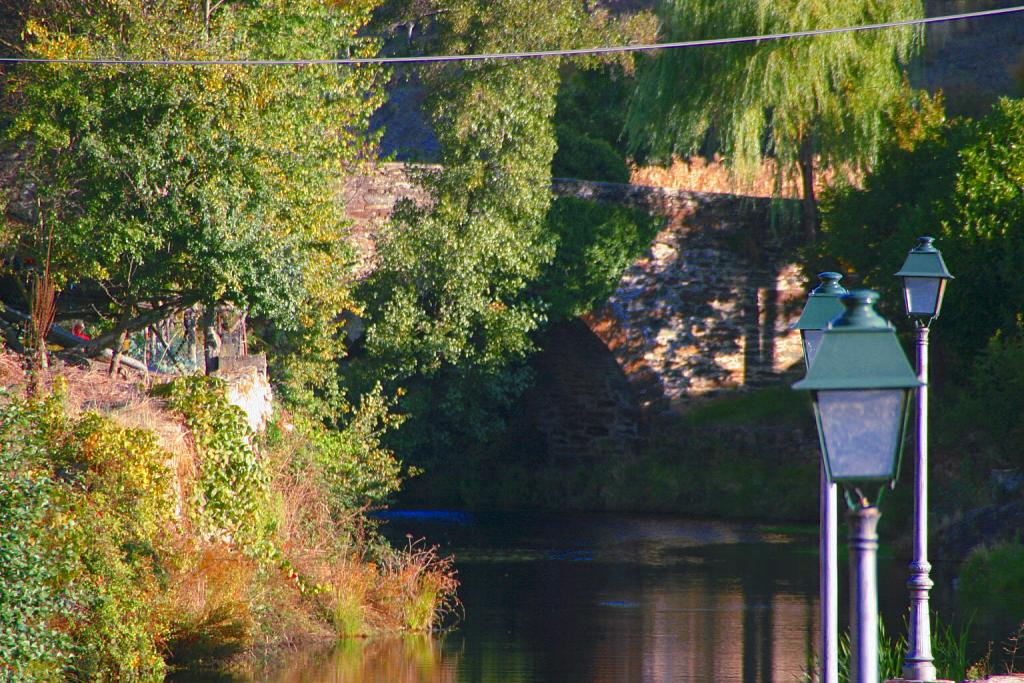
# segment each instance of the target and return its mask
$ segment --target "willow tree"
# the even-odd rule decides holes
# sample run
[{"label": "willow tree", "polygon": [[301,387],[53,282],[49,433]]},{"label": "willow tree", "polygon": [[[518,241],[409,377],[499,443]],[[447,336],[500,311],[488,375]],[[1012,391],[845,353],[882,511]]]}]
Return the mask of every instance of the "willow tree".
[{"label": "willow tree", "polygon": [[[811,240],[817,235],[818,217],[814,189],[816,171],[841,165],[856,169],[871,164],[887,134],[886,115],[906,91],[902,69],[921,41],[919,30],[904,27],[664,51],[645,66],[626,122],[627,132],[633,149],[649,148],[655,159],[711,151],[721,152],[739,180],[750,179],[767,156],[776,161],[775,193],[780,192],[785,181],[799,176],[803,194],[802,220]],[[783,0],[663,0],[662,13],[664,31],[672,41],[770,34],[905,20],[923,16],[921,0]]]}]

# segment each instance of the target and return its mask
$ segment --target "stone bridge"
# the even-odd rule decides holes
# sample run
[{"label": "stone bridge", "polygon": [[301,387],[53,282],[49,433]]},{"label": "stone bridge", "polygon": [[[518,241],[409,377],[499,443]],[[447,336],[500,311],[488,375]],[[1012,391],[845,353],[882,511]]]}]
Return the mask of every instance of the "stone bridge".
[{"label": "stone bridge", "polygon": [[[545,436],[551,454],[573,456],[598,440],[619,448],[642,434],[644,422],[659,415],[684,410],[696,399],[779,382],[781,373],[802,360],[799,336],[789,329],[801,310],[806,284],[796,261],[799,238],[773,225],[769,203],[766,199],[564,179],[553,181],[553,194],[639,207],[666,220],[647,253],[628,268],[607,304],[580,320],[552,326],[541,339],[542,352],[534,360],[539,385],[525,397],[526,413]],[[420,196],[401,164],[382,164],[369,174],[354,179],[342,190],[348,211],[354,222],[354,238],[368,264],[372,263],[373,244],[397,198]]]}]

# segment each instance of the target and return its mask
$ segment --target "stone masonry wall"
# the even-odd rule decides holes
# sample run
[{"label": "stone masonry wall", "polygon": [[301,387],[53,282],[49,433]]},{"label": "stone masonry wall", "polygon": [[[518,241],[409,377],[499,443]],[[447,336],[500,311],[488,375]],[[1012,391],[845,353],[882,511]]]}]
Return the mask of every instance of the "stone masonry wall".
[{"label": "stone masonry wall", "polygon": [[351,242],[356,250],[360,264],[356,276],[363,276],[372,269],[375,256],[375,245],[397,202],[406,198],[420,203],[427,199],[426,194],[411,177],[407,165],[399,163],[381,163],[366,167],[361,173],[351,176],[341,188],[339,193],[352,224],[351,231]]},{"label": "stone masonry wall", "polygon": [[647,254],[628,268],[607,305],[587,316],[587,325],[607,344],[628,377],[646,414],[681,408],[692,398],[716,395],[723,390],[757,386],[777,381],[779,374],[803,358],[798,334],[789,329],[799,314],[805,294],[805,283],[795,259],[799,238],[791,231],[773,227],[768,200],[636,186],[557,179],[554,184],[555,194],[638,207],[667,219]]},{"label": "stone masonry wall", "polygon": [[[801,359],[799,335],[788,329],[799,314],[806,288],[794,255],[800,239],[772,226],[768,200],[640,186],[556,179],[552,191],[558,196],[570,196],[637,207],[665,218],[665,225],[652,244],[649,252],[629,268],[606,306],[586,317],[585,322],[613,354],[643,410],[648,413],[683,407],[689,399],[714,395],[724,390],[763,385]],[[398,199],[426,200],[403,164],[380,164],[369,172],[348,182],[341,193],[353,223],[353,239],[362,260],[364,273],[373,267],[374,245]]]},{"label": "stone masonry wall", "polygon": [[537,380],[521,399],[512,428],[521,434],[538,433],[543,441],[548,463],[562,467],[575,465],[602,454],[628,454],[643,435],[643,416],[628,379],[604,343],[579,319],[550,325],[537,340],[542,350],[530,360]]}]

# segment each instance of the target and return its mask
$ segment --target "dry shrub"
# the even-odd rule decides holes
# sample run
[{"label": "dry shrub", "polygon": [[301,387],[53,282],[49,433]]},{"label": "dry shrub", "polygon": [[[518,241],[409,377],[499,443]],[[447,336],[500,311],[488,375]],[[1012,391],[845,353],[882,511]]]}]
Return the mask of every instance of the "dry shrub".
[{"label": "dry shrub", "polygon": [[427,631],[439,626],[445,617],[457,611],[462,606],[455,593],[459,584],[451,557],[443,557],[438,554],[436,546],[426,546],[410,537],[406,548],[389,553],[381,564],[379,575],[380,583],[375,608],[381,611],[389,623],[399,628],[414,631]]},{"label": "dry shrub", "polygon": [[[186,428],[166,407],[163,400],[150,396],[144,384],[109,376],[105,364],[94,361],[85,360],[74,364],[55,364],[38,375],[41,386],[52,388],[57,377],[64,388],[64,407],[69,416],[76,416],[88,411],[94,411],[110,418],[124,428],[149,430],[156,435],[158,445],[170,456],[166,464],[174,476],[174,487],[179,503],[178,518],[183,521],[188,520],[183,507],[189,497],[186,493],[196,475],[195,455],[189,443]],[[0,352],[0,385],[16,390],[24,391],[28,389],[28,378],[24,371],[21,357],[11,352]]]},{"label": "dry shrub", "polygon": [[[354,510],[344,519],[334,518],[327,491],[315,462],[303,455],[305,441],[299,430],[282,432],[271,451],[266,454],[272,477],[272,486],[279,503],[277,544],[286,560],[283,574],[292,579],[296,590],[293,603],[308,598],[336,636],[349,637],[404,630],[425,631],[438,626],[444,616],[459,605],[454,594],[458,584],[450,558],[440,558],[434,548],[411,542],[405,549],[397,550],[387,547],[371,528],[364,528],[366,510]],[[284,414],[279,423],[288,423]]]},{"label": "dry shrub", "polygon": [[0,385],[10,388],[24,386],[27,380],[25,374],[21,357],[13,353],[4,351],[0,351]]},{"label": "dry shrub", "polygon": [[[768,197],[799,198],[803,195],[798,176],[788,177],[782,184],[781,190],[776,194],[777,164],[771,159],[765,160],[754,177],[746,181],[737,178],[724,163],[722,157],[716,155],[711,160],[698,156],[687,159],[674,158],[670,167],[651,166],[641,167],[633,166],[631,170],[631,183],[635,184],[700,192],[739,194]],[[834,182],[838,174],[846,181],[856,184],[860,174],[850,171],[844,171],[840,174],[830,170],[816,173],[815,192],[819,193]]]},{"label": "dry shrub", "polygon": [[[278,543],[284,555],[301,561],[304,557],[318,558],[333,553],[338,531],[336,522],[332,518],[325,491],[315,464],[303,456],[304,438],[298,430],[282,430],[272,449],[267,449],[264,453],[271,479],[273,490],[280,500],[278,515]],[[278,417],[278,424],[287,424],[289,419],[287,413],[281,412]]]},{"label": "dry shrub", "polygon": [[[435,550],[412,542],[402,550],[391,549],[374,531],[364,509],[342,510],[331,504],[331,495],[302,431],[282,429],[270,447],[257,444],[272,481],[268,514],[275,520],[274,556],[257,560],[246,556],[225,539],[204,540],[191,528],[187,507],[197,475],[196,455],[187,429],[160,398],[150,396],[145,385],[109,376],[99,363],[57,366],[38,374],[45,386],[54,386],[59,375],[69,416],[94,411],[108,416],[123,427],[153,431],[168,459],[179,507],[161,563],[167,575],[166,588],[153,606],[154,618],[169,625],[164,645],[174,665],[216,665],[261,648],[304,641],[408,630],[425,631],[437,627],[446,614],[460,606],[454,593],[458,584],[450,558],[439,558]],[[29,379],[18,356],[0,351],[0,380],[14,391],[27,391]],[[288,414],[281,414],[279,424],[288,424]]]},{"label": "dry shrub", "polygon": [[378,580],[376,568],[373,564],[361,562],[357,560],[341,560],[334,565],[332,574],[328,579],[328,588],[322,596],[326,612],[330,618],[336,633],[339,637],[367,636],[380,625],[374,622],[375,612],[369,608]]},{"label": "dry shrub", "polygon": [[257,569],[255,563],[223,543],[203,543],[191,546],[189,540],[181,539],[180,565],[171,570],[165,599],[170,625],[167,645],[174,663],[201,663],[224,659],[245,651],[255,643],[257,620],[251,608]]},{"label": "dry shrub", "polygon": [[29,342],[33,357],[33,369],[38,371],[48,368],[48,354],[46,342],[46,338],[54,321],[56,312],[55,299],[56,293],[50,270],[49,248],[42,274],[33,275],[30,296],[30,309]]},{"label": "dry shrub", "polygon": [[145,400],[147,396],[146,386],[107,375],[104,364],[94,361],[83,361],[75,364],[68,363],[60,367],[55,366],[46,379],[52,382],[53,377],[62,376],[67,384],[68,393],[66,402],[67,410],[73,414],[89,410],[108,413]]},{"label": "dry shrub", "polygon": [[427,547],[411,542],[408,547],[400,550],[389,549],[382,552],[383,558],[378,562],[367,562],[355,556],[336,560],[319,596],[325,612],[330,619],[337,635],[341,637],[363,636],[375,633],[403,631],[424,632],[439,628],[446,616],[460,608],[456,595],[458,584],[451,558],[440,558],[435,547]]}]

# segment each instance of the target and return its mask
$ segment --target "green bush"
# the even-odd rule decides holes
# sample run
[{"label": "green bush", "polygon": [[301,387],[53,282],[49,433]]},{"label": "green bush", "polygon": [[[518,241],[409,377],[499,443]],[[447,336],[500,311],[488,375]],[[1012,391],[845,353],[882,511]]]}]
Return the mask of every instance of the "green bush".
[{"label": "green bush", "polygon": [[957,589],[957,597],[965,605],[980,612],[1015,610],[1016,614],[1006,616],[1016,617],[1015,623],[1020,620],[1020,605],[1024,604],[1024,544],[1015,542],[1001,544],[991,547],[981,547],[972,552],[964,562],[961,568]]},{"label": "green bush", "polygon": [[955,280],[949,287],[942,313],[941,329],[934,340],[960,373],[969,370],[974,356],[1000,331],[1007,336],[1019,335],[1024,304],[1024,194],[1020,190],[1024,167],[1024,100],[1001,99],[988,116],[978,120],[946,120],[933,105],[926,106],[912,133],[895,138],[872,172],[866,176],[862,188],[844,187],[826,193],[822,202],[824,239],[818,245],[818,258],[809,265],[812,270],[842,268],[862,278],[864,284],[884,291],[883,302],[890,316],[903,316],[899,282],[893,276],[919,235],[934,235]]},{"label": "green bush", "polygon": [[605,142],[622,158],[627,150],[623,133],[628,102],[636,86],[635,76],[626,72],[620,64],[607,64],[600,68],[581,68],[571,65],[563,65],[554,121],[556,127],[573,131],[588,138]]},{"label": "green bush", "polygon": [[615,289],[625,270],[648,249],[661,224],[659,220],[640,210],[572,198],[562,198],[554,201],[548,215],[548,227],[558,240],[555,258],[545,270],[539,285],[542,298],[549,304],[551,317],[555,320],[579,316],[606,302]]},{"label": "green bush", "polygon": [[[58,680],[62,666],[70,659],[71,643],[68,634],[53,626],[53,616],[68,609],[67,596],[62,594],[57,584],[57,550],[52,542],[54,517],[55,488],[46,450],[39,441],[37,430],[40,405],[9,402],[0,407],[0,585],[4,586],[0,593],[0,681]],[[10,401],[8,396],[0,395],[0,399]]]},{"label": "green bush", "polygon": [[5,590],[0,592],[0,680],[163,680],[164,664],[160,650],[165,622],[149,608],[159,590],[160,562],[173,509],[165,455],[149,432],[123,428],[93,413],[73,419],[64,412],[61,391],[44,399],[18,400],[5,395],[0,414],[0,574]]},{"label": "green bush", "polygon": [[558,177],[621,183],[629,182],[630,172],[623,156],[608,142],[588,136],[566,126],[557,126],[556,133],[558,148],[552,162],[552,176]]},{"label": "green bush", "polygon": [[[980,461],[988,468],[1024,467],[1024,422],[1020,418],[1020,406],[1024,404],[1024,339],[997,334],[977,357],[965,387],[951,402],[949,417],[940,428],[940,434],[968,443],[977,466],[980,456],[986,456]],[[991,437],[995,434],[999,435],[998,440]]]},{"label": "green bush", "polygon": [[334,519],[341,519],[372,506],[383,504],[389,496],[398,491],[403,480],[401,462],[396,459],[393,452],[383,445],[382,440],[387,431],[401,424],[403,417],[391,412],[394,402],[386,398],[378,384],[372,391],[361,397],[358,407],[351,412],[344,427],[338,430],[329,430],[307,418],[297,418],[295,422],[305,443],[305,458],[299,458],[294,464],[300,467],[311,460],[312,468],[322,478]]}]

